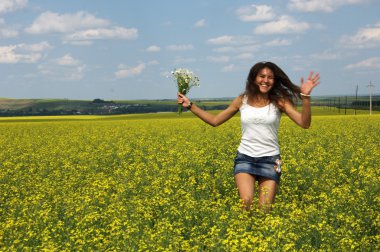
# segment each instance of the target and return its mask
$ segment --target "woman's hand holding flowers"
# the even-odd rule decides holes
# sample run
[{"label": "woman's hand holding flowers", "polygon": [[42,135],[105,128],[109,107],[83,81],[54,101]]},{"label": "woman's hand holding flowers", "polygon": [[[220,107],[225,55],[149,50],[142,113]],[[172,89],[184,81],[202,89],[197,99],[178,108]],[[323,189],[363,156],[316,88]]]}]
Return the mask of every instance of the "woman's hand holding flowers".
[{"label": "woman's hand holding flowers", "polygon": [[192,72],[186,69],[177,69],[171,72],[172,77],[175,82],[177,86],[178,96],[178,114],[180,115],[182,112],[182,108],[187,107],[191,104],[190,103],[189,99],[184,96],[188,93],[193,86],[199,86],[199,78]]},{"label": "woman's hand holding flowers", "polygon": [[179,92],[177,94],[178,99],[177,97],[177,100],[178,104],[181,104],[183,108],[184,106],[185,108],[189,106],[190,104],[190,100],[184,95]]}]

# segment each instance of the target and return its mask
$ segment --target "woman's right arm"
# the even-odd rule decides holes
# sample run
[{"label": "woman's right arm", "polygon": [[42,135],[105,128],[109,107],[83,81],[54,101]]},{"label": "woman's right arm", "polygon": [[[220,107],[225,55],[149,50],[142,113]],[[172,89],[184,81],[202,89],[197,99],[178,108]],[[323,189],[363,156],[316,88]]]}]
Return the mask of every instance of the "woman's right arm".
[{"label": "woman's right arm", "polygon": [[[227,108],[216,115],[210,113],[203,110],[196,105],[194,104],[191,106],[190,111],[202,120],[207,123],[214,127],[218,126],[222,124],[234,116],[239,110],[241,103],[241,97],[239,96],[235,98]],[[177,101],[180,105],[181,103],[183,107],[185,107],[189,106],[190,102],[190,100],[185,96],[180,93],[178,93],[178,97]]]}]

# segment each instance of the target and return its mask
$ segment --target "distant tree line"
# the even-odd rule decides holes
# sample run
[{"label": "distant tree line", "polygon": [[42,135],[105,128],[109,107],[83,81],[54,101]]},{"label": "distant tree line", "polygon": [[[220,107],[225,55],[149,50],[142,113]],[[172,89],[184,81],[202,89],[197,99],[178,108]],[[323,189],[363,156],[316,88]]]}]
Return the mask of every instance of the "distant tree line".
[{"label": "distant tree line", "polygon": [[[142,104],[136,103],[118,103],[111,101],[107,101],[97,98],[90,102],[77,104],[72,104],[68,103],[64,106],[60,103],[59,109],[53,106],[41,108],[33,106],[21,109],[14,110],[8,109],[4,110],[0,110],[0,116],[31,116],[66,115],[105,115],[128,114],[146,113],[169,112],[177,112],[178,108],[177,104],[174,101],[172,105],[167,102],[157,102],[151,103],[147,102]],[[218,110],[225,109],[228,105],[217,105],[205,106],[199,103],[200,107],[206,110]]]},{"label": "distant tree line", "polygon": [[[0,116],[34,116],[38,115],[42,116],[47,115],[106,115],[127,114],[146,113],[169,112],[177,112],[178,107],[175,101],[161,100],[163,101],[146,101],[139,103],[123,103],[111,101],[107,101],[97,98],[91,101],[61,101],[54,103],[35,104],[25,108],[19,109],[6,109],[0,110]],[[368,97],[360,97],[359,99],[352,97],[335,97],[313,98],[312,101],[312,106],[325,106],[333,108],[369,109],[370,103]],[[200,100],[194,102],[200,107],[205,110],[222,110],[226,108],[230,102],[226,100],[222,102],[226,104],[213,105],[210,103],[204,103]],[[372,110],[380,110],[380,96],[374,96],[372,100]]]}]

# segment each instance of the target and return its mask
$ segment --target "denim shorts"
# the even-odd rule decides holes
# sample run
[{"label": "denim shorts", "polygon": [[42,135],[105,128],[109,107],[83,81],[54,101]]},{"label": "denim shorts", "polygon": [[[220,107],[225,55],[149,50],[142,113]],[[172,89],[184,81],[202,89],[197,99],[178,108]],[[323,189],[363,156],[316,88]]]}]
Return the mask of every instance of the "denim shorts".
[{"label": "denim shorts", "polygon": [[263,178],[274,180],[279,185],[281,174],[282,174],[281,169],[281,159],[280,155],[269,156],[259,157],[251,157],[247,155],[237,152],[234,162],[234,174],[242,173],[246,173],[254,175],[259,180]]}]

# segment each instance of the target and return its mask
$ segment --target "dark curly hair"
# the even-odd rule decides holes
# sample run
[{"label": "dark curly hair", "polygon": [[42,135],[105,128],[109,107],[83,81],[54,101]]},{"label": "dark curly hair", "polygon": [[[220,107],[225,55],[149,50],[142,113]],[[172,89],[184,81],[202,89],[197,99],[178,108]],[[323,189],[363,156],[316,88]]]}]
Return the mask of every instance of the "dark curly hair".
[{"label": "dark curly hair", "polygon": [[297,100],[301,98],[300,95],[300,87],[291,82],[289,78],[282,69],[275,64],[271,62],[258,62],[251,68],[247,78],[245,92],[242,94],[252,98],[259,94],[259,87],[255,82],[258,74],[261,70],[265,68],[269,68],[273,72],[274,76],[274,84],[271,90],[269,91],[268,96],[270,102],[274,102],[274,104],[278,105],[279,100],[284,99],[288,100],[294,104],[295,104]]}]

